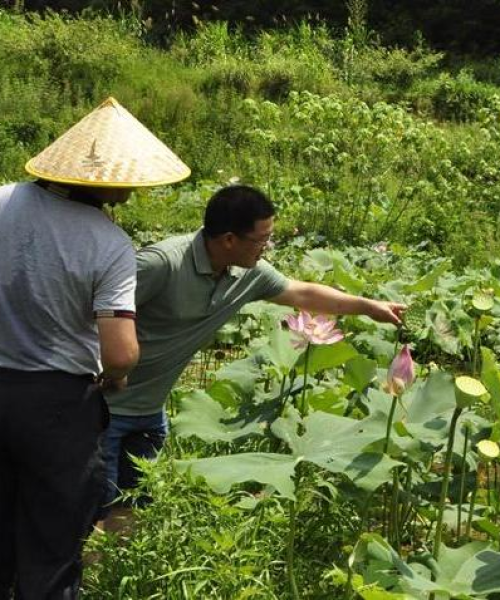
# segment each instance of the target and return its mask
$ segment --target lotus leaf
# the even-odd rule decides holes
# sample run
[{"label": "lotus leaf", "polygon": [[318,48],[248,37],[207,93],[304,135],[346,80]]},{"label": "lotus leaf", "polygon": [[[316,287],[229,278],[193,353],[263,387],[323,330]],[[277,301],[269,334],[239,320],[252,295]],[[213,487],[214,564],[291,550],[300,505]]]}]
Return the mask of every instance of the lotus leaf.
[{"label": "lotus leaf", "polygon": [[[425,594],[436,593],[439,597],[448,599],[453,598],[464,600],[486,598],[489,594],[500,591],[500,553],[494,551],[488,543],[480,542],[473,542],[456,549],[441,546],[439,561],[435,564],[430,563],[428,569],[417,563],[406,564],[386,541],[377,534],[363,534],[355,549],[351,558],[354,567],[361,567],[370,573],[370,577],[377,579],[377,565],[379,566],[378,577],[383,581],[388,571],[398,575],[398,586],[402,591],[413,594],[418,598],[427,598]],[[435,581],[431,581],[431,567],[434,571]],[[372,567],[368,570],[370,563]]]},{"label": "lotus leaf", "polygon": [[231,441],[252,434],[262,435],[263,431],[262,425],[257,418],[252,421],[247,422],[239,416],[238,417],[224,408],[207,393],[198,389],[180,401],[180,412],[171,420],[177,436],[183,437],[196,436],[206,442],[211,443],[218,441]]},{"label": "lotus leaf", "polygon": [[357,486],[366,490],[373,491],[391,478],[392,468],[402,464],[381,453],[365,451],[367,446],[385,435],[386,417],[379,413],[360,421],[317,411],[305,419],[301,424],[305,431],[300,436],[298,432],[299,419],[295,410],[290,409],[286,417],[278,419],[272,426],[273,433],[286,442],[293,453],[287,455],[268,453],[245,453],[210,458],[175,461],[182,471],[189,470],[195,476],[202,476],[215,491],[222,493],[228,492],[232,485],[246,481],[255,481],[265,484],[272,484],[282,496],[293,498],[293,477],[296,464],[302,461],[311,462],[331,472],[344,474]]},{"label": "lotus leaf", "polygon": [[408,293],[428,291],[435,287],[440,277],[450,269],[450,264],[448,260],[443,260],[428,273],[416,282],[405,286],[405,291]]}]

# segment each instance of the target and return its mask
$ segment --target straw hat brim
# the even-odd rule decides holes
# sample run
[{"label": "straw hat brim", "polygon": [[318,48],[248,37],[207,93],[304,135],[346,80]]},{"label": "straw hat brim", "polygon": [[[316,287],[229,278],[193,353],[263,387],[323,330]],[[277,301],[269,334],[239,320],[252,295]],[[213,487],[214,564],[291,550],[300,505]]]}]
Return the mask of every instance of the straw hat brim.
[{"label": "straw hat brim", "polygon": [[71,128],[35,157],[26,162],[25,168],[28,173],[38,178],[64,184],[98,187],[129,188],[148,187],[172,184],[186,179],[191,173],[190,169],[160,140],[155,136],[113,98],[108,99]]}]

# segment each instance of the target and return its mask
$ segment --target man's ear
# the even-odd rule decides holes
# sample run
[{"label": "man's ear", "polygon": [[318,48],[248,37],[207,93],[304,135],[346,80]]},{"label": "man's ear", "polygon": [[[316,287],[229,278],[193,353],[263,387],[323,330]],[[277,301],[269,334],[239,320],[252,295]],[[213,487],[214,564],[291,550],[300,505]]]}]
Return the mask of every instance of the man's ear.
[{"label": "man's ear", "polygon": [[234,233],[230,232],[226,232],[220,236],[223,244],[223,247],[228,250],[233,248],[234,244],[236,240],[236,236]]}]

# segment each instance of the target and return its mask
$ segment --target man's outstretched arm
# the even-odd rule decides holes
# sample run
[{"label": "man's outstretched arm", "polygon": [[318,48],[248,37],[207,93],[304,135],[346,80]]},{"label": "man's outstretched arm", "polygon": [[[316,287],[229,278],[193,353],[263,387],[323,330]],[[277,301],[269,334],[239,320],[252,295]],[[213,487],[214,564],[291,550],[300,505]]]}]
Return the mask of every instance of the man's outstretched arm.
[{"label": "man's outstretched arm", "polygon": [[321,284],[291,280],[285,291],[268,300],[276,304],[287,305],[317,313],[341,315],[365,315],[376,321],[391,323],[398,326],[401,322],[401,316],[406,307],[402,304],[371,299],[347,294],[329,286]]}]

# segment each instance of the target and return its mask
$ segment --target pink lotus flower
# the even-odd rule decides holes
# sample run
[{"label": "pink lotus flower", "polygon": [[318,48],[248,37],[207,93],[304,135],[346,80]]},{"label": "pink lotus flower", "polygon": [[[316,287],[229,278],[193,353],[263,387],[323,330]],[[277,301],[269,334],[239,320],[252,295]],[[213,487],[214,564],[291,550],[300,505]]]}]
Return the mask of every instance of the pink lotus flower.
[{"label": "pink lotus flower", "polygon": [[394,359],[388,371],[387,378],[387,383],[385,389],[390,393],[394,395],[401,395],[413,382],[415,378],[414,366],[410,351],[407,345],[404,345],[400,352]]},{"label": "pink lotus flower", "polygon": [[289,315],[286,319],[289,329],[296,334],[296,338],[293,342],[294,348],[303,348],[310,344],[320,345],[323,344],[332,344],[342,340],[344,336],[340,329],[335,329],[336,321],[330,319],[325,315],[318,315],[314,318],[306,311],[300,311],[298,315]]}]

